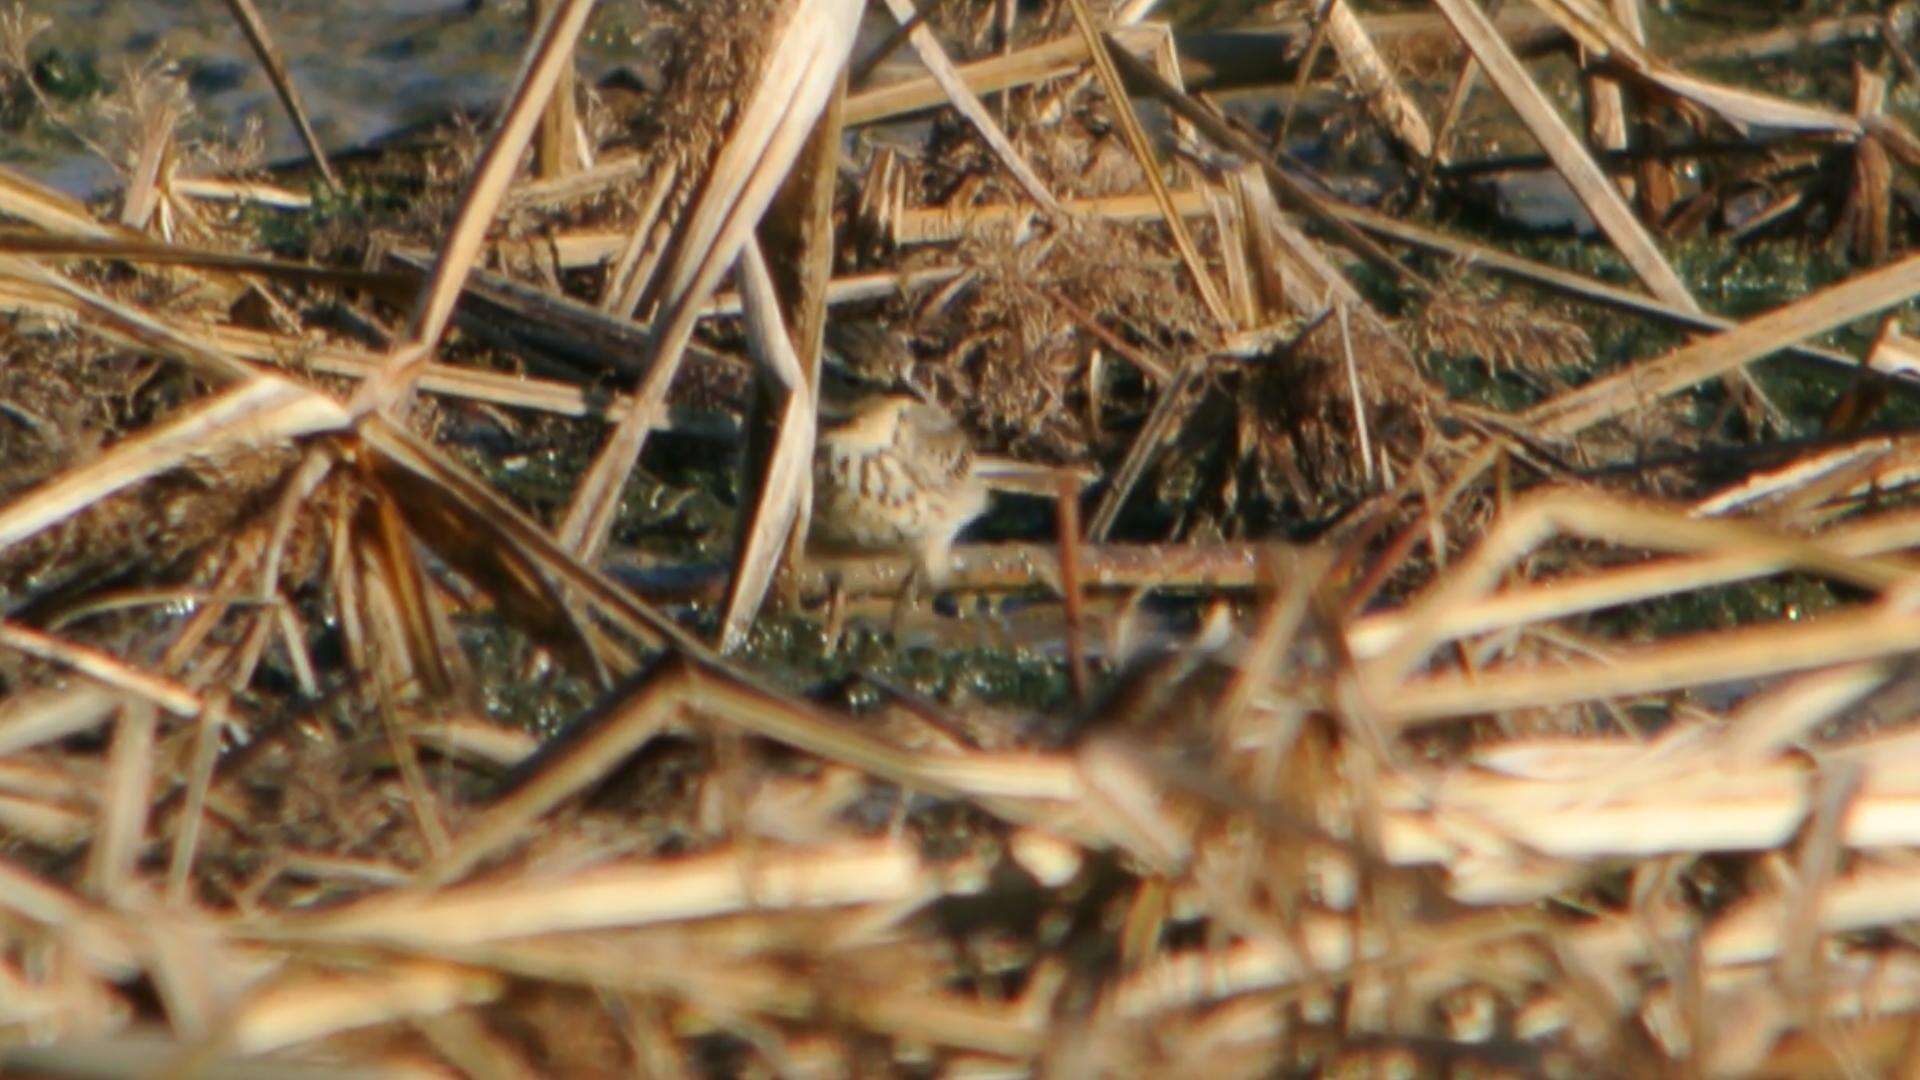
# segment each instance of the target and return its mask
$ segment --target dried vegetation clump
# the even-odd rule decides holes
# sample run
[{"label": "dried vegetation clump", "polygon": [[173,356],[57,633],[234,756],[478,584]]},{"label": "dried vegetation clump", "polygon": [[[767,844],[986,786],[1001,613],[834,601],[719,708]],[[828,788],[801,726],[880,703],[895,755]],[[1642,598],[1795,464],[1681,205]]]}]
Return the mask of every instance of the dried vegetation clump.
[{"label": "dried vegetation clump", "polygon": [[[498,110],[342,160],[259,169],[253,135],[208,131],[161,66],[74,101],[46,94],[24,8],[0,18],[6,122],[64,128],[99,149],[123,183],[93,205],[0,171],[0,1072],[28,1075],[391,1073],[569,1075],[1866,1075],[1901,1070],[1917,1045],[1916,804],[1913,347],[1903,328],[1920,285],[1904,183],[1915,167],[1913,9],[1784,15],[1689,59],[1703,14],[1612,5],[1281,4],[1220,35],[1142,3],[864,5],[854,0],[607,5],[647,55],[612,83],[575,81],[592,4],[553,0]],[[949,410],[979,451],[965,479],[1009,491],[937,576],[902,550],[834,562],[797,539],[836,377]],[[1549,180],[1597,231],[1541,238],[1518,211]],[[267,69],[279,68],[269,25],[234,5]],[[1708,311],[1742,274],[1764,311]],[[1539,147],[1538,161],[1469,158],[1491,145]],[[296,84],[280,86],[289,124],[310,128]]]}]

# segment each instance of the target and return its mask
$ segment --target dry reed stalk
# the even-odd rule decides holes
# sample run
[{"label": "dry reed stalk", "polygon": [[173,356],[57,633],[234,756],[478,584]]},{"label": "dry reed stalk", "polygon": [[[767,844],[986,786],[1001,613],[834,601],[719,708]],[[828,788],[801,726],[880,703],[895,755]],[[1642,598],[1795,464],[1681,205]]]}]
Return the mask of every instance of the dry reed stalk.
[{"label": "dry reed stalk", "polygon": [[1813,524],[1808,517],[1819,512],[1833,513],[1837,502],[1851,494],[1866,495],[1883,486],[1898,488],[1912,473],[1911,461],[1918,446],[1910,439],[1869,438],[1823,451],[1810,451],[1780,468],[1755,470],[1747,478],[1695,503],[1696,514],[1724,514],[1735,510],[1763,512],[1781,525]]},{"label": "dry reed stalk", "polygon": [[[1029,46],[1004,55],[956,67],[955,76],[976,96],[1032,84],[1070,74],[1086,59],[1084,38],[1068,35],[1034,46]],[[846,124],[851,127],[878,122],[934,107],[952,99],[944,86],[933,75],[849,94],[846,109]]]},{"label": "dry reed stalk", "polygon": [[178,243],[158,242],[143,237],[110,235],[102,236],[66,233],[49,235],[0,229],[0,253],[124,260],[134,263],[194,267],[366,290],[392,296],[409,296],[416,282],[414,276],[317,267],[266,257],[211,250]]},{"label": "dry reed stalk", "polygon": [[605,195],[622,183],[643,176],[661,166],[646,155],[631,152],[607,153],[592,165],[564,175],[540,179],[528,179],[516,185],[509,194],[503,209],[554,207]]},{"label": "dry reed stalk", "polygon": [[1879,37],[1888,25],[1900,37],[1908,37],[1920,12],[1912,2],[1894,3],[1884,14],[1839,15],[1816,20],[1803,24],[1719,39],[1693,42],[1681,47],[1675,54],[1676,59],[1687,62],[1745,60],[1756,60],[1807,48],[1814,48]]},{"label": "dry reed stalk", "polygon": [[[1105,590],[1125,590],[1155,587],[1231,590],[1251,588],[1257,584],[1258,545],[1237,544],[1142,544],[1082,543],[1080,555],[1085,586]],[[1049,545],[1026,543],[956,545],[952,553],[951,584],[956,590],[973,593],[1018,592],[1038,581],[1049,582],[1057,556]],[[897,595],[911,572],[912,560],[905,556],[882,555],[854,560],[824,557],[799,572],[798,592],[808,602],[828,596],[832,580],[840,581],[840,591],[851,597]],[[723,569],[657,568],[616,549],[606,557],[607,571],[640,595],[687,602],[718,601],[723,597]]]},{"label": "dry reed stalk", "polygon": [[83,880],[89,894],[120,907],[135,899],[137,862],[144,846],[153,781],[153,755],[159,710],[147,701],[130,701],[120,712],[108,757],[99,824],[90,847]]},{"label": "dry reed stalk", "polygon": [[[774,440],[735,563],[719,636],[721,652],[730,652],[742,645],[790,537],[810,512],[812,465],[815,450],[817,377],[804,369],[792,335],[781,315],[779,300],[758,244],[750,237],[741,251],[737,276],[742,286],[750,350],[774,386]],[[821,322],[816,322],[811,346],[817,360]]]},{"label": "dry reed stalk", "polygon": [[1024,192],[1048,214],[1058,216],[1063,212],[1048,187],[1010,141],[948,56],[936,37],[925,25],[911,26],[917,17],[912,0],[885,0],[888,7],[900,25],[909,26],[907,38],[954,108],[970,123]]},{"label": "dry reed stalk", "polygon": [[1818,541],[1780,535],[1749,524],[1657,513],[1650,507],[1579,492],[1547,492],[1533,496],[1513,509],[1490,531],[1468,559],[1456,567],[1406,610],[1402,623],[1406,630],[1374,664],[1369,677],[1392,681],[1408,674],[1442,640],[1430,629],[1451,618],[1461,606],[1490,593],[1508,569],[1556,535],[1572,535],[1657,549],[1704,552],[1747,551],[1754,557],[1781,560],[1794,567],[1881,593],[1895,589],[1913,573],[1904,561],[1843,553]]},{"label": "dry reed stalk", "polygon": [[851,46],[857,15],[848,0],[805,0],[793,12],[734,131],[723,146],[685,219],[666,275],[644,362],[646,373],[630,407],[621,413],[614,431],[580,484],[558,533],[566,547],[591,556],[600,551],[622,488],[663,403],[700,311],[770,201],[833,92]]},{"label": "dry reed stalk", "polygon": [[292,81],[283,58],[253,0],[227,0],[228,8],[240,26],[320,174],[327,188],[338,191],[340,187],[339,180],[310,122],[297,88]]},{"label": "dry reed stalk", "polygon": [[[836,246],[835,200],[843,140],[847,77],[844,73],[811,136],[800,163],[777,198],[762,231],[781,254],[777,274],[764,267],[759,271],[770,280],[755,287],[763,293],[767,283],[786,298],[792,324],[785,341],[768,342],[758,352],[774,376],[773,397],[785,393],[790,401],[778,404],[772,456],[765,470],[749,469],[763,490],[748,528],[751,537],[765,515],[782,513],[780,483],[792,486],[792,519],[780,550],[754,554],[743,542],[737,559],[727,613],[723,618],[722,651],[744,639],[746,627],[757,610],[777,561],[791,567],[801,562],[812,517],[812,468],[817,430],[817,405]],[[749,340],[758,340],[782,320],[757,315],[748,319]],[[805,438],[788,428],[806,426]],[[779,354],[792,352],[791,365]],[[748,575],[763,577],[763,583],[754,583]]]},{"label": "dry reed stalk", "polygon": [[1762,679],[1826,666],[1896,656],[1905,652],[1920,631],[1920,621],[1903,612],[1881,608],[1831,615],[1804,625],[1766,625],[1717,633],[1702,633],[1664,640],[1654,645],[1612,647],[1602,658],[1550,664],[1511,663],[1466,675],[1449,674],[1412,678],[1390,687],[1378,686],[1370,700],[1381,722],[1400,729],[1455,718],[1521,709],[1551,708],[1606,698],[1629,698],[1698,685]]},{"label": "dry reed stalk", "polygon": [[1627,369],[1560,395],[1528,411],[1523,417],[1546,435],[1566,436],[1625,412],[1850,321],[1900,303],[1920,290],[1920,256],[1851,278],[1716,335],[1701,339],[1661,357],[1634,364]]},{"label": "dry reed stalk", "polygon": [[132,230],[100,223],[80,201],[10,170],[0,169],[0,209],[10,216],[19,218],[47,232],[58,234],[145,240],[144,236]]},{"label": "dry reed stalk", "polygon": [[[419,377],[419,389],[431,393],[576,417],[601,416],[611,403],[582,386],[514,374],[474,369],[434,362],[427,365]],[[272,332],[233,327],[217,327],[209,335],[213,343],[226,352],[251,361],[357,379],[369,378],[378,371],[386,356],[368,350],[327,344]]]},{"label": "dry reed stalk", "polygon": [[74,669],[97,681],[105,687],[121,691],[147,704],[163,708],[173,715],[190,718],[199,714],[203,704],[199,696],[168,679],[142,671],[104,652],[59,639],[19,625],[0,623],[0,646]]},{"label": "dry reed stalk", "polygon": [[1858,122],[1842,112],[1717,83],[1680,72],[1649,54],[1634,36],[1596,0],[1534,0],[1538,7],[1566,30],[1596,63],[1607,63],[1632,76],[1713,111],[1735,125],[1753,124],[1780,129],[1818,131],[1856,138],[1862,130]]},{"label": "dry reed stalk", "polygon": [[[1654,317],[1669,325],[1690,329],[1720,331],[1734,328],[1738,322],[1701,311],[1672,305],[1651,297],[1504,252],[1488,246],[1453,237],[1364,208],[1330,201],[1330,210],[1357,227],[1386,238],[1497,273],[1621,311]],[[1781,346],[1781,354],[1827,367],[1858,371],[1858,360],[1844,353],[1798,341]],[[1882,387],[1908,389],[1907,383],[1877,377],[1879,373],[1864,376]]]},{"label": "dry reed stalk", "polygon": [[[1790,570],[1793,564],[1772,547],[1744,545],[1589,573],[1581,577],[1536,584],[1516,583],[1490,595],[1436,609],[1435,631],[1447,638],[1460,638],[1641,601],[1681,592],[1754,579]],[[1811,540],[1837,555],[1852,557],[1887,556],[1920,541],[1920,521],[1898,513],[1838,527]],[[1358,657],[1379,656],[1409,629],[1408,611],[1365,616],[1350,626],[1346,639]]]},{"label": "dry reed stalk", "polygon": [[1262,312],[1257,309],[1252,284],[1257,275],[1252,265],[1248,239],[1244,223],[1236,205],[1214,186],[1209,185],[1200,190],[1220,240],[1221,255],[1226,281],[1226,298],[1235,326],[1252,326],[1262,322]]},{"label": "dry reed stalk", "polygon": [[1487,74],[1551,158],[1580,201],[1652,293],[1676,307],[1698,311],[1698,305],[1624,200],[1563,120],[1549,98],[1537,86],[1481,9],[1469,0],[1435,0]]},{"label": "dry reed stalk", "polygon": [[684,858],[607,864],[561,879],[528,878],[503,884],[472,884],[423,896],[405,893],[376,897],[310,917],[282,919],[259,929],[285,941],[347,941],[398,946],[469,945],[504,939],[797,907],[931,900],[942,891],[940,875],[905,844],[885,840],[848,843],[818,850],[738,849]]},{"label": "dry reed stalk", "polygon": [[500,976],[463,965],[414,960],[394,960],[372,970],[334,973],[317,977],[288,974],[250,993],[246,1002],[228,1011],[224,1026],[199,1046],[189,1046],[174,1064],[187,1070],[215,1055],[254,1056],[320,1039],[329,1034],[370,1026],[416,1015],[429,1015],[458,1006],[496,1000],[506,989]]},{"label": "dry reed stalk", "polygon": [[1175,245],[1200,297],[1217,324],[1224,329],[1232,326],[1229,314],[1207,267],[1187,230],[1135,111],[1108,49],[1107,40],[1095,25],[1084,0],[1069,0],[1076,23],[1086,43],[1087,51],[1121,129],[1159,207],[1162,219],[1174,239]]},{"label": "dry reed stalk", "polygon": [[1422,293],[1431,292],[1430,284],[1396,260],[1349,223],[1333,208],[1332,201],[1288,174],[1270,159],[1269,155],[1221,119],[1219,115],[1161,77],[1154,70],[1126,52],[1109,47],[1108,54],[1123,77],[1162,100],[1179,117],[1189,122],[1213,144],[1259,166],[1289,205],[1298,208],[1331,231],[1342,244],[1405,286]]},{"label": "dry reed stalk", "polygon": [[1330,0],[1321,16],[1325,21],[1327,39],[1339,58],[1342,69],[1378,123],[1391,133],[1413,160],[1423,162],[1435,157],[1435,145],[1432,132],[1417,104],[1402,86],[1351,7],[1343,0]]},{"label": "dry reed stalk", "polygon": [[123,700],[121,695],[96,685],[85,684],[69,688],[17,691],[0,702],[0,755],[13,755],[97,727],[106,721]]},{"label": "dry reed stalk", "polygon": [[[653,283],[655,273],[669,240],[661,214],[680,176],[678,162],[657,166],[656,175],[641,202],[639,214],[609,268],[602,293],[601,308],[609,313],[637,317],[639,305]],[[583,260],[569,262],[563,253],[556,251],[556,261],[562,266],[599,263],[602,259],[589,255]]]},{"label": "dry reed stalk", "polygon": [[345,423],[345,413],[336,402],[276,377],[261,375],[222,392],[168,422],[118,443],[111,451],[44,484],[0,509],[0,551],[64,520],[106,496],[175,467],[192,458],[235,446],[270,444],[317,432],[339,430]]},{"label": "dry reed stalk", "polygon": [[298,211],[312,209],[313,201],[310,195],[269,183],[206,177],[191,177],[173,176],[168,188],[174,196],[212,202],[244,203],[276,209]]},{"label": "dry reed stalk", "polygon": [[[576,76],[570,61],[560,73],[547,103],[541,114],[535,145],[535,175],[543,180],[557,179],[591,166],[591,155],[585,144],[575,101]],[[545,20],[554,16],[559,6],[555,0],[535,0],[528,8],[529,35],[537,37]]]},{"label": "dry reed stalk", "polygon": [[526,147],[550,96],[571,64],[572,51],[592,6],[590,0],[561,0],[529,47],[502,118],[463,191],[457,219],[445,238],[426,284],[419,294],[405,335],[395,346],[380,374],[362,384],[348,406],[357,417],[372,411],[404,407],[422,367],[442,337],[465,280],[482,247],[488,227],[505,196]]}]

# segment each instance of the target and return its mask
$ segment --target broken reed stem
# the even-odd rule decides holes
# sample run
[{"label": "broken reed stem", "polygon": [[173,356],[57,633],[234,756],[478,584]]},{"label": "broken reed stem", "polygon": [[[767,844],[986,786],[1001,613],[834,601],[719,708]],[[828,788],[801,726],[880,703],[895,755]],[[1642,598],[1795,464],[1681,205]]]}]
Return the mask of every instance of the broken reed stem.
[{"label": "broken reed stem", "polygon": [[227,701],[225,694],[209,694],[206,707],[196,722],[194,749],[189,763],[186,795],[178,814],[166,885],[166,895],[169,905],[183,907],[192,897],[191,875],[200,837],[207,799],[220,747],[222,729],[226,721]]},{"label": "broken reed stem", "polygon": [[[1228,543],[1199,545],[1082,544],[1078,549],[1082,588],[1113,589],[1239,590],[1258,586],[1258,545]],[[952,571],[943,587],[960,592],[1018,592],[1050,578],[1060,558],[1052,545],[1028,543],[958,545],[953,550]],[[727,572],[722,567],[655,566],[615,551],[604,562],[605,572],[641,596],[661,602],[701,602],[720,600]],[[797,573],[801,599],[811,601],[829,596],[836,576],[848,596],[897,595],[914,565],[908,557],[879,554],[858,559],[818,559]]]},{"label": "broken reed stem", "polygon": [[1077,24],[1085,40],[1087,51],[1123,133],[1147,181],[1161,214],[1200,297],[1218,326],[1226,329],[1234,326],[1229,310],[1197,249],[1173,200],[1158,163],[1109,51],[1109,42],[1095,25],[1084,0],[1068,0]]},{"label": "broken reed stem", "polygon": [[1056,502],[1056,522],[1060,555],[1059,559],[1065,618],[1065,638],[1071,682],[1076,700],[1083,705],[1088,701],[1089,675],[1083,642],[1082,619],[1079,500],[1080,481],[1072,474],[1063,474],[1058,478],[1059,492]]},{"label": "broken reed stem", "polygon": [[297,87],[292,80],[283,58],[253,0],[227,0],[227,4],[265,70],[274,89],[328,189],[336,192],[340,190],[339,180],[318,137],[311,124]]}]

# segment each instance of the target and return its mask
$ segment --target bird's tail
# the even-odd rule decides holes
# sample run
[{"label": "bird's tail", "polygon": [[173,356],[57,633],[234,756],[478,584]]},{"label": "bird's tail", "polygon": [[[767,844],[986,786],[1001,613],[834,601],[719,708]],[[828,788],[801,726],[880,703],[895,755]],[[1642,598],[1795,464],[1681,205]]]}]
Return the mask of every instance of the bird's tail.
[{"label": "bird's tail", "polygon": [[1074,466],[1055,466],[1034,464],[1001,457],[978,455],[973,460],[972,476],[982,484],[992,490],[1050,497],[1059,495],[1064,481],[1071,479],[1083,488],[1099,480],[1099,473],[1089,468]]}]

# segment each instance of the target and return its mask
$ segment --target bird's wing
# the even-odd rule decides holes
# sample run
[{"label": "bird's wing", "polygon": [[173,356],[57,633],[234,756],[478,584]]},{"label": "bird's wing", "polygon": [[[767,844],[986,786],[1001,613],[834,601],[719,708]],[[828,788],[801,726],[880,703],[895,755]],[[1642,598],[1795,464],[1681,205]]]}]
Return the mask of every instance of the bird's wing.
[{"label": "bird's wing", "polygon": [[934,406],[915,404],[904,408],[895,432],[895,444],[902,462],[907,464],[916,483],[929,490],[943,490],[968,482],[972,469],[973,454],[970,439],[948,414]]}]

